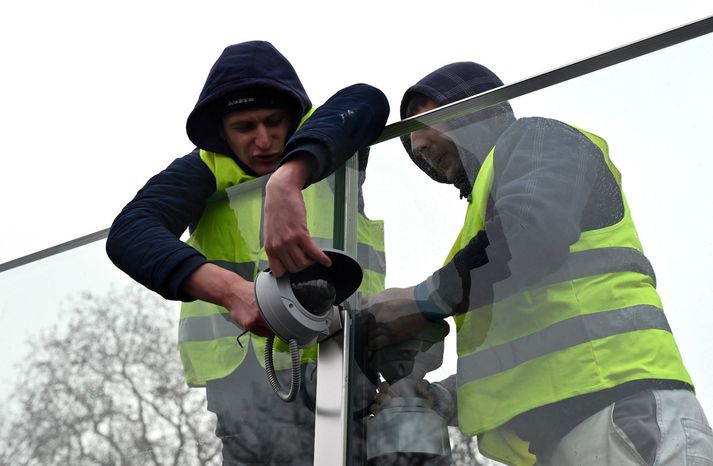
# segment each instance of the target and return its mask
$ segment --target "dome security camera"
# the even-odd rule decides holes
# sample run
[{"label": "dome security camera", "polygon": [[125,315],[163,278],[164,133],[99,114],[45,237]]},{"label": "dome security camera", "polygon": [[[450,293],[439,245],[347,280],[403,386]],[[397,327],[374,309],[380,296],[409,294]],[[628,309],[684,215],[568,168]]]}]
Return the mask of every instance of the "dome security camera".
[{"label": "dome security camera", "polygon": [[300,361],[298,349],[308,347],[325,339],[341,331],[343,327],[339,305],[355,292],[360,285],[363,277],[363,270],[356,260],[341,250],[324,249],[325,254],[333,261],[329,268],[317,263],[295,274],[286,274],[278,278],[268,269],[259,273],[255,280],[255,294],[258,307],[263,318],[275,335],[289,344],[292,360],[292,377],[290,390],[287,394],[283,393],[277,380],[272,362],[272,349],[274,337],[269,337],[265,349],[265,367],[269,381],[277,395],[285,401],[292,401],[296,397],[301,383],[300,374]]}]

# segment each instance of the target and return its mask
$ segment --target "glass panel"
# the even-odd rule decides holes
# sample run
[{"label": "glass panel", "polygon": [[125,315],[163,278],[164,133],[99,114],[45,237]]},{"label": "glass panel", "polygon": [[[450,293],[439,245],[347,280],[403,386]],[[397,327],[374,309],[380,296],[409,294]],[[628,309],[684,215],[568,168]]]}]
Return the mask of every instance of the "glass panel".
[{"label": "glass panel", "polygon": [[[531,448],[544,456],[569,429],[610,403],[649,388],[685,388],[691,377],[704,412],[713,411],[713,375],[705,367],[713,346],[708,335],[713,327],[708,265],[713,259],[709,205],[713,190],[708,180],[713,167],[706,135],[713,122],[711,90],[713,37],[704,37],[510,101],[517,123],[503,105],[420,130],[405,138],[415,149],[415,157],[437,182],[425,175],[409,158],[397,139],[373,147],[364,189],[365,215],[385,220],[386,291],[363,301],[359,314],[365,329],[353,349],[355,366],[372,382],[351,412],[366,428],[353,430],[352,443],[368,445],[352,464],[440,464],[452,457],[454,464],[491,464],[475,448],[475,433],[483,449],[500,458],[531,454],[513,435],[532,440]],[[469,187],[470,199],[460,199],[453,182]],[[422,77],[404,77],[404,89]],[[451,329],[442,345],[443,321]],[[459,313],[459,331],[455,327],[451,313]],[[457,417],[452,415],[456,390],[458,394]]]},{"label": "glass panel", "polygon": [[[300,351],[298,372],[302,380],[298,395],[290,402],[279,400],[266,374],[266,339],[252,334],[241,336],[237,345],[234,334],[228,342],[233,346],[228,356],[216,355],[212,345],[222,345],[224,332],[220,330],[212,339],[200,338],[190,341],[182,341],[182,356],[191,369],[209,374],[219,370],[223,375],[205,376],[209,410],[217,414],[219,435],[223,444],[223,458],[224,462],[255,463],[263,461],[294,461],[298,464],[309,464],[313,455],[315,412],[316,368],[317,349],[315,344],[307,343]],[[219,196],[204,213],[189,242],[203,252],[208,259],[237,272],[251,280],[267,267],[267,259],[263,247],[262,215],[264,188],[267,179],[263,178],[233,186],[227,190],[227,202]],[[331,177],[311,186],[303,192],[307,211],[309,229],[318,244],[325,249],[333,246],[333,198],[334,182]],[[277,389],[286,397],[291,390],[292,376],[292,361],[289,348],[284,341],[276,340],[272,353],[272,365],[276,372]],[[222,324],[227,321],[237,334],[243,333],[225,314],[226,310],[212,305],[207,305],[216,311],[194,313],[182,322],[181,332],[188,326],[201,325],[200,320],[210,321],[204,327],[214,329],[216,320]],[[275,321],[267,323],[277,330]],[[297,287],[292,286],[298,299]]]},{"label": "glass panel", "polygon": [[[228,319],[222,318],[221,308],[196,301],[184,308],[179,330],[180,304],[166,300],[133,282],[107,259],[104,240],[0,273],[0,370],[2,374],[0,392],[0,464],[84,465],[107,464],[223,465],[223,456],[266,458],[310,461],[313,452],[316,370],[316,345],[301,351],[302,384],[296,401],[283,403],[272,390],[265,372],[264,339],[247,334],[235,340],[243,331]],[[203,250],[217,264],[253,278],[267,263],[262,245],[261,216],[264,178],[228,189],[210,201],[190,242],[203,249],[214,221],[223,225],[221,230],[238,232],[227,251]],[[309,226],[321,247],[332,248],[334,183],[331,177],[304,190]],[[237,359],[237,368],[230,366],[228,376],[207,380],[208,389],[187,387],[182,360],[194,378],[207,367],[221,370]],[[286,343],[276,342],[272,357],[281,387],[289,387],[291,365]],[[228,344],[227,350],[210,360],[200,360],[202,345],[210,345],[209,354],[219,353],[221,336]],[[176,344],[181,342],[181,358]]]},{"label": "glass panel", "polygon": [[205,410],[205,394],[201,391],[188,389],[181,375],[180,361],[176,349],[177,306],[135,284],[109,261],[104,251],[104,240],[36,262],[0,274],[0,340],[2,384],[0,388],[0,464],[84,465],[97,464],[173,464],[219,464],[220,446],[214,436],[215,418]]}]

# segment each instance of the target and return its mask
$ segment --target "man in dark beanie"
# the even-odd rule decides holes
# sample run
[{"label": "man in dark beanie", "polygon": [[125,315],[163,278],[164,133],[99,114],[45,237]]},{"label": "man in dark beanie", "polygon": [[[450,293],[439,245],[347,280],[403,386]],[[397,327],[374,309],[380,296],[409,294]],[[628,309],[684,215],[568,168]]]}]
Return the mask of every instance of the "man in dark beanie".
[{"label": "man in dark beanie", "polygon": [[[106,245],[108,255],[116,265],[140,283],[167,299],[183,301],[179,333],[179,347],[188,385],[207,387],[208,408],[217,415],[217,434],[223,442],[223,456],[225,465],[312,465],[314,429],[314,400],[305,395],[291,403],[283,403],[271,390],[261,365],[264,338],[272,333],[259,314],[252,280],[264,265],[264,251],[268,252],[270,269],[279,277],[287,271],[295,272],[317,261],[328,267],[331,261],[310,236],[302,190],[330,175],[341,164],[380,134],[388,116],[388,102],[381,91],[361,83],[342,89],[315,111],[291,63],[269,42],[253,41],[227,46],[212,68],[186,125],[188,137],[197,147],[149,180],[113,222]],[[236,188],[264,175],[272,175],[265,186],[259,185],[251,199],[235,195]],[[314,352],[304,351],[305,393],[314,390]],[[192,236],[184,243],[179,238],[188,228]]]},{"label": "man in dark beanie", "polygon": [[[430,386],[440,407],[457,401],[457,415],[449,420],[467,435],[476,436],[483,454],[510,465],[687,465],[693,456],[713,461],[713,437],[679,353],[657,292],[653,268],[644,255],[623,191],[620,174],[609,157],[607,142],[597,135],[551,119],[535,117],[516,119],[509,104],[503,101],[480,112],[420,129],[401,139],[411,159],[435,181],[453,184],[468,203],[465,222],[442,268],[414,287],[387,290],[370,298],[366,307],[371,323],[370,348],[377,349],[412,336],[431,321],[454,317],[457,326],[458,374]],[[459,62],[435,70],[405,92],[400,109],[402,118],[411,117],[503,85],[498,76],[477,63]],[[382,409],[379,403],[388,397],[379,395],[374,410]]]}]

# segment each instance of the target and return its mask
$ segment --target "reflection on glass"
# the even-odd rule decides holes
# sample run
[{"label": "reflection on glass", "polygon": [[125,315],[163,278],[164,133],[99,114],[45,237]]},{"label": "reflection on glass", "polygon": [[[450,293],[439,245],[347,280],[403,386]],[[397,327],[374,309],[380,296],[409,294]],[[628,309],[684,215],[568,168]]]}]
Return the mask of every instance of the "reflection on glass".
[{"label": "reflection on glass", "polygon": [[[234,448],[243,457],[271,455],[274,460],[309,462],[313,453],[316,347],[302,350],[302,389],[295,403],[282,403],[269,386],[264,367],[264,338],[248,335],[236,340],[243,331],[232,322],[210,313],[216,307],[198,302],[187,303],[189,314],[180,317],[175,305],[133,283],[107,259],[103,241],[1,274],[0,280],[3,338],[3,383],[0,404],[5,415],[0,418],[0,464],[84,465],[95,464],[172,464],[184,466],[222,464],[226,451],[218,436],[231,437]],[[216,259],[220,265],[251,277],[266,265],[259,212],[263,206],[264,178],[217,195],[203,214],[202,228],[210,228],[212,219],[224,227],[228,221],[250,256],[241,262],[229,254]],[[310,230],[323,248],[332,247],[333,183],[332,178],[314,184],[304,192]],[[207,353],[226,364],[238,361],[227,377],[207,381],[211,388],[207,398],[205,388],[188,388],[211,364],[195,359],[197,345],[212,344]],[[283,341],[274,348],[273,358],[280,384],[288,386],[291,362]],[[279,455],[263,446],[266,441],[283,444]],[[225,345],[222,354],[209,336],[217,334]],[[201,231],[196,229],[192,242],[200,247]]]},{"label": "reflection on glass", "polygon": [[[612,464],[624,463],[626,454],[650,463],[659,450],[670,452],[672,464],[685,464],[684,455],[713,462],[710,430],[701,413],[713,409],[713,379],[708,367],[712,321],[709,263],[713,258],[707,200],[713,198],[712,159],[703,152],[713,99],[707,85],[713,78],[708,58],[713,42],[704,38],[619,67],[472,114],[424,128],[375,148],[357,219],[357,256],[364,269],[359,306],[353,316],[349,459],[352,464],[494,464],[480,453],[515,464],[570,464],[577,458],[607,453]],[[305,386],[298,405],[283,404],[271,392],[265,378],[260,339],[247,336],[236,342],[241,329],[219,316],[225,312],[190,304],[182,319],[179,342],[184,348],[203,345],[208,330],[224,338],[230,375],[212,384],[212,398],[187,387],[176,349],[177,311],[163,300],[132,285],[109,264],[99,243],[0,274],[1,363],[0,408],[0,464],[221,464],[221,454],[213,412],[224,412],[218,435],[237,438],[236,447],[244,455],[263,455],[265,440],[287,442],[285,461],[311,454],[314,411],[314,351],[303,351]],[[405,95],[402,117],[423,112],[500,84],[491,72],[462,62],[429,76]],[[221,196],[217,224],[229,223],[250,252],[249,261],[226,257],[220,265],[250,277],[266,265],[259,225],[240,218],[260,218],[263,186],[257,182]],[[322,207],[311,211],[310,229],[322,247],[332,247],[332,187],[330,180],[305,193],[307,203]],[[603,442],[602,426],[614,421],[626,452]],[[660,70],[669,68],[688,79],[683,88]],[[289,359],[278,349],[277,366],[286,367]],[[694,381],[702,412],[689,389]],[[197,358],[188,370],[203,371]],[[659,411],[674,422],[664,427]],[[643,439],[645,431],[666,434]]]},{"label": "reflection on glass", "polygon": [[418,333],[400,342],[385,346],[374,351],[372,363],[384,381],[379,388],[378,406],[371,410],[375,414],[367,423],[367,454],[370,464],[393,464],[406,454],[409,464],[449,464],[450,446],[445,417],[434,408],[434,401],[428,392],[428,385],[423,383],[425,375],[441,366],[443,354],[443,341],[450,328],[444,321],[430,323]]},{"label": "reflection on glass", "polygon": [[220,446],[214,438],[214,419],[205,409],[205,394],[188,388],[180,374],[180,361],[176,352],[175,333],[177,314],[175,306],[131,283],[106,258],[103,242],[99,242],[0,274],[2,334],[2,381],[0,399],[3,415],[0,419],[0,464],[26,465],[155,464],[220,464]]},{"label": "reflection on glass", "polygon": [[[408,253],[423,258],[422,277],[409,283],[397,279],[399,286],[369,297],[362,304],[367,349],[354,357],[367,361],[367,373],[376,372],[381,383],[372,397],[366,424],[367,453],[361,460],[371,464],[438,464],[452,460],[458,464],[480,464],[481,459],[461,457],[477,435],[479,451],[506,464],[566,464],[583,458],[593,464],[604,454],[614,465],[627,463],[632,451],[607,442],[608,420],[612,420],[644,461],[652,461],[661,449],[669,451],[676,464],[684,464],[691,449],[713,462],[713,437],[702,433],[691,435],[680,420],[694,417],[702,431],[710,431],[693,389],[693,382],[678,346],[679,334],[666,317],[650,258],[644,251],[614,158],[627,156],[611,149],[607,139],[578,126],[546,117],[519,117],[506,102],[480,112],[419,129],[401,140],[411,162],[434,181],[454,186],[467,203],[465,214],[445,235],[428,236],[428,229],[405,227],[416,235],[397,239],[410,242]],[[435,71],[404,93],[401,117],[416,115],[503,84],[491,71],[475,63],[459,62]],[[454,318],[458,356],[444,356],[441,374],[428,373],[441,365],[440,358],[410,373],[423,329]],[[435,453],[429,449],[441,432],[406,400],[416,395],[421,405],[438,414],[443,425],[457,426],[465,437],[453,435],[451,449]],[[398,210],[408,207],[402,199],[393,199],[393,213],[381,213],[389,230],[400,223],[418,224],[422,218],[401,216]],[[415,270],[402,266],[410,259],[393,253],[387,233],[388,272],[412,276]],[[434,264],[421,245],[445,241],[451,248],[442,266]],[[453,224],[453,211],[446,203],[433,209],[432,222]],[[417,195],[425,177],[411,189],[421,208],[434,200]],[[660,410],[670,413],[672,425],[652,414]],[[645,437],[651,431],[668,432],[656,438]],[[713,386],[704,378],[698,389]],[[366,188],[367,212],[372,204]],[[411,376],[419,380],[403,384]],[[419,349],[428,355],[429,347]]]},{"label": "reflection on glass", "polygon": [[[315,344],[299,351],[297,374],[302,382],[297,396],[292,402],[283,402],[273,391],[273,387],[290,387],[292,380],[292,362],[290,352],[285,342],[276,339],[270,364],[276,371],[277,383],[271,384],[266,375],[266,338],[246,332],[228,314],[228,309],[202,301],[183,303],[179,341],[186,380],[191,386],[206,386],[208,409],[218,417],[216,433],[223,443],[222,453],[224,462],[251,463],[264,461],[310,463],[313,456],[317,349]],[[263,213],[265,177],[228,188],[225,193],[218,193],[202,214],[198,225],[188,242],[214,263],[238,273],[252,283],[259,271],[267,268],[267,258],[263,245]],[[303,192],[307,214],[308,228],[321,248],[331,248],[333,231],[333,178],[312,185]],[[215,234],[223,235],[221,242],[216,241]]]}]

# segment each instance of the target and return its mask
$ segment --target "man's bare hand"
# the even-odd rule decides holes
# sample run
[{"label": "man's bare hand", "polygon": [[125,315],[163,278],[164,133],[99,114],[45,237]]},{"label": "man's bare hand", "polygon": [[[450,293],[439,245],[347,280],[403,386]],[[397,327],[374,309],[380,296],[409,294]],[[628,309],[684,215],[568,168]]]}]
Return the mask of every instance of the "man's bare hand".
[{"label": "man's bare hand", "polygon": [[226,309],[228,309],[232,318],[244,329],[261,336],[269,336],[273,333],[263,319],[256,302],[254,290],[254,283],[246,280],[242,280],[233,285],[234,298],[227,303]]},{"label": "man's bare hand", "polygon": [[427,326],[429,321],[424,317],[414,299],[414,287],[407,288],[390,288],[364,299],[362,309],[367,327],[368,349],[377,350],[406,340],[417,334]]},{"label": "man's bare hand", "polygon": [[189,296],[225,307],[229,312],[234,321],[244,329],[261,336],[270,336],[272,332],[261,316],[256,300],[253,282],[244,279],[233,272],[224,269],[212,263],[206,263],[194,271],[184,282],[182,288]]},{"label": "man's bare hand", "polygon": [[293,273],[298,272],[317,261],[327,267],[331,265],[331,261],[313,240],[307,227],[306,210],[301,191],[309,176],[309,163],[303,158],[297,158],[287,162],[276,170],[272,175],[266,186],[266,192],[264,214],[264,228],[265,234],[264,245],[268,258],[268,264],[273,274],[278,277],[282,276],[286,271]]}]

